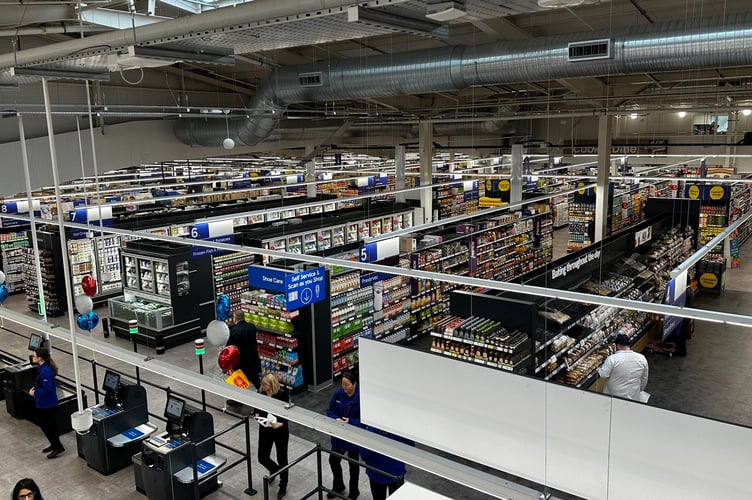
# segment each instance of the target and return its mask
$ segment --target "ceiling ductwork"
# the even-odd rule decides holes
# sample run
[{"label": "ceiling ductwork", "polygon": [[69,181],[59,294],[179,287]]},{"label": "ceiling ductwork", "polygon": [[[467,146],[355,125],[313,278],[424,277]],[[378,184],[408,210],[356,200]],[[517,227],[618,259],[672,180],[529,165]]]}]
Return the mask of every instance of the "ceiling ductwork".
[{"label": "ceiling ductwork", "polygon": [[[260,84],[250,107],[249,119],[230,122],[230,135],[238,144],[253,146],[268,137],[289,104],[319,101],[323,102],[454,91],[474,86],[543,81],[569,78],[692,70],[706,68],[752,65],[752,12],[727,17],[636,26],[617,32],[590,32],[511,42],[501,42],[470,47],[458,46],[288,67],[275,70]],[[185,144],[217,148],[228,135],[225,122],[214,120],[182,119],[176,122],[176,134]],[[570,59],[570,45],[596,40],[599,46],[609,43],[607,57]]]}]

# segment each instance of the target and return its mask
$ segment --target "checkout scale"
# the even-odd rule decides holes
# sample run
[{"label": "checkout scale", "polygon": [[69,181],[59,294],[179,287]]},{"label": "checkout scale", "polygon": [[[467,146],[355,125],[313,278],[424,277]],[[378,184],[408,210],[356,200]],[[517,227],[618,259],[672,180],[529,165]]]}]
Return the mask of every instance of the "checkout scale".
[{"label": "checkout scale", "polygon": [[132,455],[140,450],[142,440],[147,438],[157,430],[156,426],[148,421],[148,408],[145,387],[121,380],[119,373],[107,370],[104,377],[103,389],[105,393],[104,402],[89,408],[92,413],[92,425],[86,433],[77,434],[78,455],[84,458],[89,466],[103,474],[111,474],[132,464]]},{"label": "checkout scale", "polygon": [[[202,497],[218,488],[217,471],[226,462],[226,458],[216,455],[213,418],[210,413],[188,406],[182,399],[169,395],[166,404],[164,415],[167,421],[166,431],[143,440],[141,454],[133,457],[134,471],[137,490],[142,491],[151,500],[181,500],[194,497],[194,459],[193,450],[195,447],[195,468],[199,485],[199,492]],[[201,443],[196,447],[193,443]]]}]

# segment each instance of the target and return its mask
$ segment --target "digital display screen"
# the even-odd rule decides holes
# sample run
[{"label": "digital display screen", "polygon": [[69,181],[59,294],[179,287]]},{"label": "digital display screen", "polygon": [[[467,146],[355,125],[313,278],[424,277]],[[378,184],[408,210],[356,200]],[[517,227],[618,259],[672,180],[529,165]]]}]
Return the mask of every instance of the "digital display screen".
[{"label": "digital display screen", "polygon": [[44,338],[40,335],[32,333],[29,340],[28,350],[33,351],[43,346]]},{"label": "digital display screen", "polygon": [[183,400],[169,396],[166,406],[164,415],[167,419],[175,421],[179,421],[182,419],[185,403]]},{"label": "digital display screen", "polygon": [[107,370],[105,374],[103,386],[103,390],[106,392],[112,393],[114,394],[117,390],[120,380],[120,375],[114,372]]}]

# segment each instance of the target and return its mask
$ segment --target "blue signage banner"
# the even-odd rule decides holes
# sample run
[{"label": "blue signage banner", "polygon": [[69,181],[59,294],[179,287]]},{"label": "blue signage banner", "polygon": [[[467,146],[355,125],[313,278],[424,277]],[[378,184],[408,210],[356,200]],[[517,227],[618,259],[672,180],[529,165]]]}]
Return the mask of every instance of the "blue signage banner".
[{"label": "blue signage banner", "polygon": [[385,280],[390,278],[394,276],[393,274],[378,272],[373,273],[369,273],[361,276],[360,281],[361,287],[369,286],[377,282]]},{"label": "blue signage banner", "polygon": [[[670,280],[667,287],[664,303],[676,306],[684,306],[686,299],[686,273],[676,278]],[[681,325],[683,317],[666,315],[664,319],[662,337],[664,341],[675,329]]]},{"label": "blue signage banner", "polygon": [[287,274],[285,278],[286,308],[289,312],[322,300],[327,296],[325,267],[321,266],[316,268],[296,273]]},{"label": "blue signage banner", "polygon": [[265,289],[278,292],[285,292],[285,280],[286,276],[289,272],[284,270],[261,266],[249,266],[248,268],[249,284],[251,287]]},{"label": "blue signage banner", "polygon": [[[216,255],[226,253],[227,250],[216,248],[212,248],[191,245],[191,258],[198,258],[210,255]],[[210,241],[233,244],[235,243],[235,237],[233,233],[229,235],[221,236],[213,238],[203,238],[207,241]]]}]

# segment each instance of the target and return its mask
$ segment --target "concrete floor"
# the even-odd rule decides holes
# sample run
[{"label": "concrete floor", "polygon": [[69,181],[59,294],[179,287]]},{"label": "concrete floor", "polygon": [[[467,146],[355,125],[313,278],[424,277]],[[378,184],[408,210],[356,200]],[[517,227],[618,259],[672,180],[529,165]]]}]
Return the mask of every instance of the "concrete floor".
[{"label": "concrete floor", "polygon": [[[748,361],[752,355],[752,345],[747,328],[698,322],[694,339],[688,342],[688,357],[671,357],[661,354],[647,354],[651,372],[647,390],[652,394],[651,405],[748,426],[752,425],[752,366]],[[47,444],[40,430],[28,421],[15,419],[6,412],[0,410],[0,449],[5,450],[5,464],[0,470],[0,484],[7,493],[20,477],[30,476],[38,480],[46,499],[85,499],[92,498],[141,499],[145,497],[136,491],[131,467],[105,477],[91,468],[76,453],[75,435],[71,432],[61,437],[67,452],[55,460],[47,460],[40,450]],[[752,265],[744,260],[752,258],[752,247],[742,248],[742,267],[727,271],[726,291],[720,295],[698,295],[695,306],[699,308],[747,313],[752,287]],[[406,479],[453,498],[484,499],[488,497],[422,471],[409,468]],[[249,498],[243,492],[248,485],[248,478],[243,464],[222,475],[223,487],[206,497],[210,499],[234,499]],[[309,457],[291,472],[287,498],[299,498],[316,483],[316,461]],[[293,424],[289,456],[294,458],[308,451],[318,442],[328,445],[328,437]],[[21,357],[27,355],[27,331],[12,324],[2,325],[3,350]],[[199,368],[192,344],[170,349],[159,358],[186,368]],[[332,390],[317,393],[307,392],[293,397],[297,405],[323,413]],[[256,428],[251,428],[253,486],[261,491],[261,477],[266,473],[255,458]],[[161,390],[148,388],[150,412],[161,416],[164,406],[164,394]],[[82,357],[135,375],[134,369],[85,351],[78,354]],[[219,351],[218,347],[207,346],[206,375],[219,378],[222,374],[213,362]],[[62,374],[73,378],[72,358],[64,352],[55,351],[54,355]],[[214,410],[216,432],[238,423],[238,417]],[[219,440],[235,447],[244,447],[244,436],[242,430],[235,430]],[[11,296],[4,305],[20,312],[27,307],[23,296]],[[83,384],[91,386],[91,365],[83,361],[80,366]],[[174,383],[172,389],[200,399],[200,392]],[[361,498],[368,499],[370,495],[365,475],[361,474],[360,486]],[[207,402],[218,409],[224,407],[223,399],[207,394]],[[111,335],[108,341],[130,350],[132,344]],[[329,467],[324,458],[323,471],[325,485],[331,485]],[[144,372],[143,379],[159,385],[159,377]],[[139,345],[139,353],[156,355],[152,350]],[[50,321],[67,326],[67,318],[55,318]],[[221,450],[232,461],[240,456]],[[91,334],[101,339],[101,326]],[[276,487],[271,488],[272,497],[276,499]],[[100,316],[106,314],[105,309],[99,309]],[[164,424],[155,420],[161,430]]]}]

